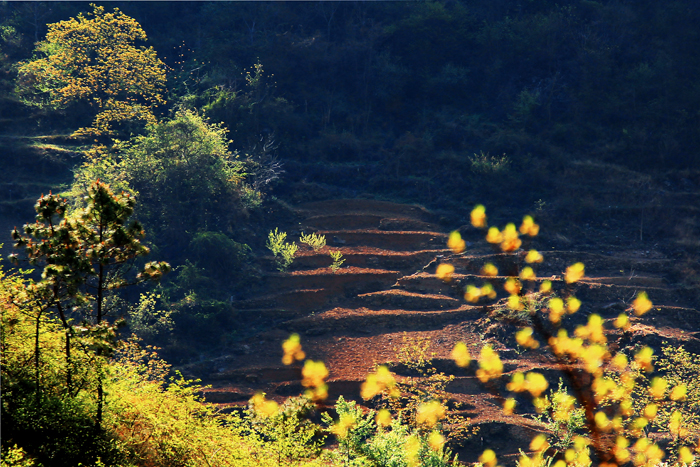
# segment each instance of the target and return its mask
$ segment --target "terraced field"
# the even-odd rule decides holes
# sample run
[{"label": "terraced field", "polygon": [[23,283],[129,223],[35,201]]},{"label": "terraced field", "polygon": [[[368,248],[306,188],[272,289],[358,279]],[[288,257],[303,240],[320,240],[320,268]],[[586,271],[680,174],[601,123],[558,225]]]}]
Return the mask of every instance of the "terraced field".
[{"label": "terraced field", "polygon": [[[205,391],[206,399],[224,407],[243,404],[257,391],[265,391],[269,397],[278,399],[302,393],[300,365],[284,366],[281,362],[281,342],[293,332],[300,333],[307,358],[324,361],[330,372],[328,405],[340,395],[360,401],[359,388],[367,373],[380,363],[389,363],[400,378],[409,374],[397,361],[397,352],[407,340],[429,340],[433,366],[457,377],[447,387],[455,401],[462,402],[462,413],[481,429],[478,436],[467,442],[459,457],[469,461],[487,446],[512,455],[528,444],[533,432],[545,429],[529,416],[503,416],[498,388],[484,388],[474,377],[475,362],[470,369],[458,369],[448,356],[456,341],[464,341],[474,355],[488,342],[499,351],[507,373],[538,368],[554,383],[559,378],[555,363],[542,352],[522,350],[514,341],[512,320],[495,318],[504,294],[487,306],[466,304],[462,296],[466,284],[482,285],[487,278],[478,274],[484,263],[492,262],[505,272],[519,263],[519,256],[494,252],[475,229],[465,228],[464,237],[470,239],[466,253],[455,255],[445,247],[447,235],[438,225],[436,216],[421,207],[369,200],[355,199],[317,202],[296,206],[301,230],[326,235],[329,245],[317,252],[301,246],[290,272],[277,273],[271,260],[264,288],[266,293],[235,304],[241,315],[271,323],[267,330],[238,345],[231,354],[187,366],[183,371],[213,386]],[[619,346],[631,348],[641,342],[658,348],[665,341],[700,354],[700,317],[697,290],[670,285],[673,260],[656,251],[637,252],[620,249],[605,254],[570,250],[547,250],[536,241],[533,245],[543,250],[546,258],[536,271],[539,278],[552,280],[556,288],[564,287],[561,274],[572,262],[581,261],[586,264],[586,278],[576,285],[575,295],[583,301],[582,310],[571,318],[582,324],[593,311],[611,319],[627,308],[639,290],[646,290],[654,303],[654,310],[634,320],[630,331],[617,336]],[[454,280],[447,285],[435,277],[435,268],[443,261],[456,265]],[[336,273],[330,269],[329,249],[341,251],[346,262]],[[505,276],[490,279],[497,285],[503,283]]]}]

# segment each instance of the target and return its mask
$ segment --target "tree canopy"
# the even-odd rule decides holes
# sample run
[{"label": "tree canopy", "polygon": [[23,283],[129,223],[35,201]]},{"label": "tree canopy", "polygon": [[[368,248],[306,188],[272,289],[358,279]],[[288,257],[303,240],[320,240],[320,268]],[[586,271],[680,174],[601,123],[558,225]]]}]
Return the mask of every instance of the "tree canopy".
[{"label": "tree canopy", "polygon": [[154,122],[155,118],[153,112],[156,106],[164,103],[163,92],[166,80],[164,65],[157,56],[154,48],[136,44],[147,40],[146,34],[137,22],[117,9],[108,14],[103,7],[94,6],[94,12],[48,25],[48,32],[45,39],[37,45],[34,58],[20,64],[18,71],[17,92],[26,102],[36,105],[62,109],[76,102],[84,102],[94,109],[94,117],[90,127],[82,128],[75,133],[79,135],[111,135],[118,131],[118,125],[135,120]]}]

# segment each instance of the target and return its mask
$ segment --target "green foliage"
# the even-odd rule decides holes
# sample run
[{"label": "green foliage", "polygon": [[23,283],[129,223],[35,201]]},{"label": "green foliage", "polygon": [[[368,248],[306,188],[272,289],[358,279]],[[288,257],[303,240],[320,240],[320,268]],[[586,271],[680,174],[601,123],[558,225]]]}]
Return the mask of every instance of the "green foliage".
[{"label": "green foliage", "polygon": [[507,170],[511,163],[510,159],[505,154],[501,157],[495,156],[490,156],[487,152],[486,155],[483,151],[478,154],[474,154],[474,156],[469,159],[471,163],[471,169],[474,173],[481,174],[498,174]]},{"label": "green foliage", "polygon": [[279,232],[277,228],[273,231],[269,232],[266,246],[273,254],[276,260],[278,270],[281,272],[286,272],[293,262],[298,246],[294,243],[290,243],[286,242],[287,233],[283,232]]},{"label": "green foliage", "polygon": [[[563,452],[572,446],[574,437],[581,434],[585,426],[585,417],[584,410],[578,406],[571,408],[566,402],[572,398],[564,385],[563,379],[560,378],[558,387],[556,391],[552,390],[548,394],[543,397],[539,408],[540,414],[535,417],[544,424],[550,435],[547,440],[553,448],[559,453]],[[566,412],[567,417],[562,417],[562,412]]]},{"label": "green foliage", "polygon": [[443,448],[437,449],[430,447],[426,436],[417,432],[402,422],[401,418],[395,418],[388,427],[379,426],[375,420],[376,411],[371,410],[366,413],[353,401],[346,401],[341,395],[336,402],[335,409],[339,419],[336,423],[328,413],[322,414],[322,420],[336,436],[339,444],[338,452],[333,452],[333,459],[348,466],[380,466],[403,467],[414,465],[437,467],[451,465],[453,459],[451,453]]},{"label": "green foliage", "polygon": [[329,253],[330,256],[333,261],[331,265],[329,266],[333,272],[337,272],[337,271],[342,265],[345,261],[342,254],[339,250],[334,250],[336,251],[331,250]]},{"label": "green foliage", "polygon": [[107,157],[98,157],[88,161],[77,172],[73,192],[73,196],[81,196],[92,176],[99,175],[105,181],[139,195],[139,217],[159,239],[160,248],[171,248],[179,252],[188,245],[197,231],[231,231],[234,225],[234,219],[242,213],[241,192],[244,185],[243,163],[228,148],[227,131],[219,125],[209,123],[194,111],[180,109],[172,120],[148,125],[146,134],[116,145]]},{"label": "green foliage", "polygon": [[258,413],[251,408],[247,413],[250,418],[253,431],[264,440],[273,451],[279,465],[315,457],[319,454],[325,439],[321,434],[319,426],[308,419],[315,410],[315,404],[308,398],[302,396],[287,399],[276,414],[270,415],[265,415]]},{"label": "green foliage", "polygon": [[75,134],[92,136],[105,135],[112,136],[116,134],[118,125],[136,120],[153,123],[155,119],[153,111],[158,105],[164,103],[161,93],[165,84],[164,64],[158,59],[154,50],[135,44],[146,40],[146,35],[137,22],[116,9],[111,13],[106,13],[103,7],[93,5],[93,11],[86,17],[81,13],[75,18],[51,24],[45,40],[36,45],[36,57],[20,64],[18,71],[17,92],[27,104],[61,109],[76,101],[86,102],[93,108],[95,115],[91,127],[79,129]]},{"label": "green foliage", "polygon": [[158,300],[162,297],[152,292],[147,292],[140,295],[139,302],[130,307],[128,313],[128,320],[129,328],[139,336],[143,338],[153,337],[162,333],[167,333],[173,330],[174,326],[174,322],[172,318],[173,310],[169,309],[163,310],[159,309]]},{"label": "green foliage", "polygon": [[300,237],[300,242],[306,244],[311,247],[314,251],[318,251],[323,248],[326,244],[326,239],[324,235],[318,235],[314,233],[308,234],[302,233]]}]

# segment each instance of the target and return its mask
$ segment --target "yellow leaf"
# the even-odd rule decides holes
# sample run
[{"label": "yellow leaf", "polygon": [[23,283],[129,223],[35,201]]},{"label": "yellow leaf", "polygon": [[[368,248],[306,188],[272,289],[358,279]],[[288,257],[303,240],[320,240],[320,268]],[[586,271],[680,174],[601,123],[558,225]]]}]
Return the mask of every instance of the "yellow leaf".
[{"label": "yellow leaf", "polygon": [[523,268],[520,274],[520,279],[523,280],[534,280],[536,279],[536,275],[532,268],[528,266],[528,267]]},{"label": "yellow leaf", "polygon": [[445,438],[440,433],[436,431],[432,431],[428,437],[427,441],[429,446],[435,451],[439,451],[444,446],[445,442]]},{"label": "yellow leaf", "polygon": [[465,249],[465,243],[458,231],[453,231],[450,235],[448,239],[447,245],[449,249],[450,249],[456,254],[462,253]]},{"label": "yellow leaf", "polygon": [[501,243],[503,240],[503,236],[497,227],[490,227],[487,233],[486,240],[488,243],[497,244]]},{"label": "yellow leaf", "polygon": [[669,396],[669,400],[670,399],[674,401],[681,401],[686,399],[687,391],[687,385],[685,384],[681,384],[674,387]]},{"label": "yellow leaf", "polygon": [[483,464],[488,467],[492,467],[496,466],[497,462],[497,458],[495,452],[490,449],[486,449],[479,458],[479,462]]},{"label": "yellow leaf", "polygon": [[641,316],[650,310],[653,306],[652,302],[648,298],[646,292],[640,292],[637,296],[633,303],[633,307],[634,311],[637,316]]},{"label": "yellow leaf", "polygon": [[570,284],[577,282],[584,277],[585,271],[585,267],[583,263],[579,262],[567,267],[565,275],[565,281]]},{"label": "yellow leaf", "polygon": [[488,263],[482,267],[481,272],[484,275],[493,277],[498,275],[498,270],[496,266],[495,267],[492,263]]},{"label": "yellow leaf", "polygon": [[466,344],[463,342],[458,342],[453,349],[451,353],[451,356],[457,365],[458,366],[463,368],[469,366],[471,361],[471,357],[467,348]]},{"label": "yellow leaf", "polygon": [[438,265],[436,269],[436,276],[441,280],[447,283],[451,282],[452,278],[455,268],[450,264],[443,263]]},{"label": "yellow leaf", "polygon": [[386,409],[382,409],[377,412],[375,419],[377,424],[378,425],[384,427],[391,425],[392,419],[390,411]]},{"label": "yellow leaf", "polygon": [[538,251],[533,249],[529,251],[525,258],[525,262],[530,263],[541,263],[543,260],[543,255],[539,252]]},{"label": "yellow leaf", "polygon": [[477,205],[471,212],[471,222],[474,227],[479,228],[486,228],[486,220],[487,218],[485,212],[485,207],[482,205]]}]

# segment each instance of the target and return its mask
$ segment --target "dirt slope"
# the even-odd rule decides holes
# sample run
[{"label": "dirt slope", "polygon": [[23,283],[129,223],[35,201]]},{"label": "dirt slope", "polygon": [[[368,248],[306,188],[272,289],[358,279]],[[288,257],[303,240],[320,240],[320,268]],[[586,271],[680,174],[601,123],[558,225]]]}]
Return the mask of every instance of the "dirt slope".
[{"label": "dirt slope", "polygon": [[[482,285],[485,279],[478,272],[485,262],[494,262],[503,272],[513,261],[512,256],[494,252],[475,229],[465,235],[472,239],[465,253],[454,256],[445,246],[447,235],[436,224],[435,216],[421,207],[357,199],[308,203],[297,207],[304,231],[324,234],[330,244],[317,253],[302,245],[290,273],[277,273],[271,263],[265,285],[266,294],[236,304],[242,316],[268,318],[272,327],[239,345],[231,354],[185,367],[185,373],[213,386],[205,392],[206,399],[224,406],[244,403],[257,391],[265,391],[269,397],[279,399],[302,392],[300,365],[285,367],[281,362],[281,342],[293,332],[299,332],[307,358],[324,361],[329,370],[330,403],[339,395],[358,400],[360,384],[377,363],[394,362],[405,338],[429,338],[436,368],[457,376],[447,389],[464,405],[463,413],[481,428],[480,435],[466,443],[459,458],[474,461],[485,445],[513,455],[527,446],[533,432],[544,428],[529,417],[501,415],[501,399],[488,391],[474,378],[474,364],[466,370],[455,367],[448,355],[456,342],[465,341],[474,356],[486,342],[497,348],[508,372],[538,368],[554,382],[559,378],[554,364],[540,353],[519,349],[511,336],[516,327],[489,317],[495,306],[469,306],[461,296],[466,284]],[[566,250],[548,250],[535,241],[533,245],[545,251],[545,261],[538,267],[538,276],[562,285],[561,272],[576,260],[586,264],[586,277],[575,289],[584,306],[574,319],[584,322],[591,312],[601,313],[604,318],[613,318],[628,307],[638,291],[646,289],[656,308],[633,322],[633,327],[618,340],[621,346],[632,348],[641,341],[657,347],[666,342],[683,345],[689,350],[700,353],[700,316],[695,293],[669,285],[673,261],[655,250],[643,253],[619,250],[608,254]],[[454,283],[447,285],[433,275],[439,262],[449,262],[457,267]],[[330,250],[340,250],[347,261],[335,274],[330,268]],[[401,376],[401,366],[394,365],[395,371]]]}]

